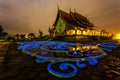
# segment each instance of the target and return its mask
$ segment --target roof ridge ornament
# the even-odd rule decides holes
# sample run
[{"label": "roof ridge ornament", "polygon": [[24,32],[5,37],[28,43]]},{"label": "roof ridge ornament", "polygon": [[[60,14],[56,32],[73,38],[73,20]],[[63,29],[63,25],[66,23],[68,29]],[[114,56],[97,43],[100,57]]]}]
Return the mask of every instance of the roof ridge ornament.
[{"label": "roof ridge ornament", "polygon": [[76,9],[74,7],[74,13],[76,13]]},{"label": "roof ridge ornament", "polygon": [[60,10],[59,7],[58,3],[57,6],[59,11]]},{"label": "roof ridge ornament", "polygon": [[71,13],[71,8],[69,8],[69,12]]}]

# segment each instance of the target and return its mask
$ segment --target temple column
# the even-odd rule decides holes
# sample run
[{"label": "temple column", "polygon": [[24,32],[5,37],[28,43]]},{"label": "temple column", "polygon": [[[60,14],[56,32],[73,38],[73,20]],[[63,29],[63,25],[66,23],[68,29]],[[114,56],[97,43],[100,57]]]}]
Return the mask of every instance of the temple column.
[{"label": "temple column", "polygon": [[77,35],[77,28],[75,28],[75,35]]}]

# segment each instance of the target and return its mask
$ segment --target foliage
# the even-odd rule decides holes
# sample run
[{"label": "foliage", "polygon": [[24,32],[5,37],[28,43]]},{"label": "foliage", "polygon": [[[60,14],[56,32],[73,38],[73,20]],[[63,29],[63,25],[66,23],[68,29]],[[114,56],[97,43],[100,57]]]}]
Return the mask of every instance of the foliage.
[{"label": "foliage", "polygon": [[34,33],[30,33],[29,32],[28,37],[33,38],[35,38],[35,34]]},{"label": "foliage", "polygon": [[40,29],[39,31],[39,37],[42,37],[43,35],[43,33]]},{"label": "foliage", "polygon": [[5,37],[9,34],[6,32],[2,32],[1,31],[0,36]]},{"label": "foliage", "polygon": [[20,36],[22,40],[23,39],[25,38],[25,34],[21,34]]},{"label": "foliage", "polygon": [[3,30],[3,29],[1,25],[0,26],[0,34]]},{"label": "foliage", "polygon": [[47,40],[51,37],[49,35],[45,35],[42,37],[43,40]]},{"label": "foliage", "polygon": [[0,38],[4,38],[9,34],[6,32],[2,32],[4,31],[1,25],[0,26]]}]

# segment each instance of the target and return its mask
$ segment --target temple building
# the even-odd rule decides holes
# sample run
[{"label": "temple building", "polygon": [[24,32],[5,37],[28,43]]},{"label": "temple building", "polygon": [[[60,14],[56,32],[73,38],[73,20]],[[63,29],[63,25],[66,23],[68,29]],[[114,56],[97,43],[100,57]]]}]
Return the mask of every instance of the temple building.
[{"label": "temple building", "polygon": [[95,29],[95,27],[88,19],[88,18],[81,15],[75,11],[73,12],[70,11],[69,13],[63,11],[58,8],[58,11],[56,19],[53,25],[51,25],[53,26],[49,28],[50,36],[54,38],[54,37],[59,36],[64,36],[69,37],[69,39],[73,38],[74,39],[79,39],[82,37],[86,38],[84,37],[94,35],[99,35],[101,34],[100,31],[96,31],[100,29]]}]

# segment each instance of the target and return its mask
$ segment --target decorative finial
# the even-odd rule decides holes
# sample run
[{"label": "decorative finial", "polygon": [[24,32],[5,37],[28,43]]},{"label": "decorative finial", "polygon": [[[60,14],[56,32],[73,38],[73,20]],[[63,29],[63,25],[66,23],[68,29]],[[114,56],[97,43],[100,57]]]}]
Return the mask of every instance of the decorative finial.
[{"label": "decorative finial", "polygon": [[58,11],[59,9],[59,5],[57,3]]},{"label": "decorative finial", "polygon": [[76,13],[76,9],[74,7],[74,13]]},{"label": "decorative finial", "polygon": [[71,8],[69,8],[70,14],[71,12]]}]

